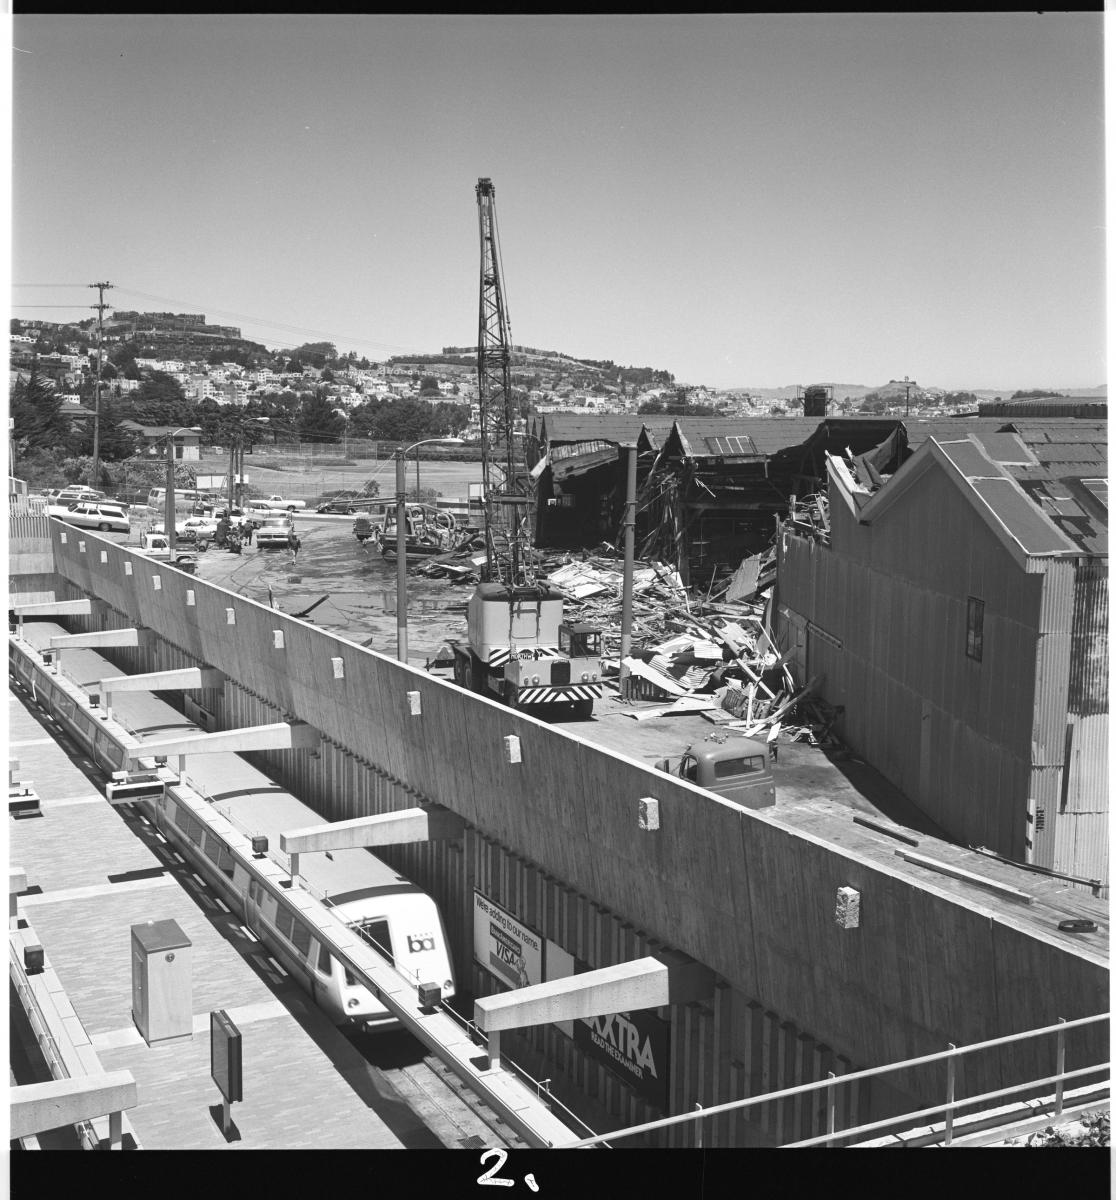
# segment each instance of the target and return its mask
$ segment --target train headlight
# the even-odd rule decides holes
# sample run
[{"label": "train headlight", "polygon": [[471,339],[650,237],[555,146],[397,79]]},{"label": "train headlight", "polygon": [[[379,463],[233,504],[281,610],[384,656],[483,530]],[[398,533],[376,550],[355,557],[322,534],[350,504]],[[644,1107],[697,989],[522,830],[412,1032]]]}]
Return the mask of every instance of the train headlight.
[{"label": "train headlight", "polygon": [[589,682],[590,677],[588,672],[582,672],[581,677],[581,682]]},{"label": "train headlight", "polygon": [[443,993],[447,994],[453,992],[454,989],[453,980],[447,979],[442,986]]},{"label": "train headlight", "polygon": [[349,998],[347,1002],[347,1008],[352,1009],[359,1007],[359,998],[354,996]]},{"label": "train headlight", "polygon": [[592,681],[597,681],[598,679],[598,674],[597,672],[593,672],[591,677]]},{"label": "train headlight", "polygon": [[534,675],[531,680],[531,684],[535,685],[539,684],[540,680],[540,675]]}]

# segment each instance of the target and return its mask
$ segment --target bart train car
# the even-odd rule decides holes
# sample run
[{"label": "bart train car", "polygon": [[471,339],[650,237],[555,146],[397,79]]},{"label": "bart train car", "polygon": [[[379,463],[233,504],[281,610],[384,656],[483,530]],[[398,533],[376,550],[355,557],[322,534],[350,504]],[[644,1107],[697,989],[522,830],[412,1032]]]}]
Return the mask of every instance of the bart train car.
[{"label": "bart train car", "polygon": [[[254,866],[253,836],[267,836],[271,859],[290,870],[277,848],[282,831],[323,824],[323,818],[235,753],[196,753],[188,759],[188,785],[206,798],[205,821],[169,788],[133,803],[338,1025],[365,1030],[396,1028],[400,1023],[340,961],[318,942],[287,894]],[[454,994],[452,961],[441,917],[432,897],[364,848],[300,855],[299,876],[336,916],[413,981],[440,986],[443,1000]],[[205,732],[152,693],[119,692],[113,696],[111,722],[81,694],[102,679],[122,673],[115,665],[91,649],[67,648],[63,657],[65,679],[56,674],[57,659],[50,664],[50,638],[69,632],[57,623],[24,622],[21,638],[10,637],[10,675],[107,774],[121,771],[145,737],[186,735]]]}]

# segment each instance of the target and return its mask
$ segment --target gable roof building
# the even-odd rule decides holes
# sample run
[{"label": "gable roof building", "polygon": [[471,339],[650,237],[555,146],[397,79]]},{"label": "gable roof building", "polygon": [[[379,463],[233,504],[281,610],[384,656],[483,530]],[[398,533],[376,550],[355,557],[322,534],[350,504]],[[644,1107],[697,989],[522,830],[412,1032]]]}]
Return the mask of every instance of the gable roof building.
[{"label": "gable roof building", "polygon": [[1107,883],[1108,778],[1107,569],[1107,468],[1103,423],[1080,420],[976,427],[960,422],[926,437],[906,463],[880,486],[865,485],[840,459],[829,459],[829,530],[825,534],[783,526],[778,539],[777,621],[779,642],[804,678],[817,678],[825,700],[844,709],[838,731],[845,741],[905,792],[933,821],[958,841],[1064,875]]}]

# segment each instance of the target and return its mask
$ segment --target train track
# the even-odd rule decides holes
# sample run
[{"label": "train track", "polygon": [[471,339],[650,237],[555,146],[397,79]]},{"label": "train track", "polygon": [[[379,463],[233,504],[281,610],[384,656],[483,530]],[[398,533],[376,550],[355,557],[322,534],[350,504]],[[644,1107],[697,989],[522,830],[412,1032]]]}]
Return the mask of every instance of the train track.
[{"label": "train track", "polygon": [[409,1109],[416,1114],[444,1147],[449,1149],[526,1148],[529,1144],[499,1117],[497,1113],[476,1097],[435,1055],[429,1054],[412,1064],[380,1069],[380,1073]]}]

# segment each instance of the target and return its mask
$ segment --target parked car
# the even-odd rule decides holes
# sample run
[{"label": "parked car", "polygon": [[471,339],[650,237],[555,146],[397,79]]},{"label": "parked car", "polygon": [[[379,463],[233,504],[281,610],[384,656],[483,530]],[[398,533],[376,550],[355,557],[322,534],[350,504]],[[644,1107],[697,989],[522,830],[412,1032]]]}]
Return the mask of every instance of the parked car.
[{"label": "parked car", "polygon": [[180,525],[176,524],[176,531],[181,537],[198,542],[203,541],[212,541],[216,534],[218,521],[216,517],[192,516]]},{"label": "parked car", "polygon": [[104,493],[83,485],[69,485],[64,489],[50,489],[46,494],[48,504],[66,506],[78,502],[98,501],[105,498]]},{"label": "parked car", "polygon": [[101,531],[130,532],[130,520],[124,507],[110,502],[99,501],[97,502],[79,502],[72,504],[62,513],[48,511],[48,515],[59,516],[68,524],[83,528],[97,529]]}]

